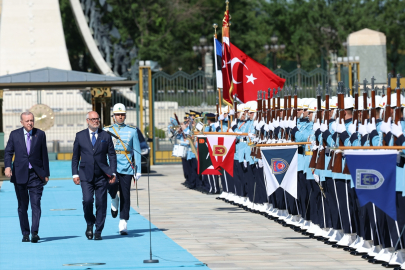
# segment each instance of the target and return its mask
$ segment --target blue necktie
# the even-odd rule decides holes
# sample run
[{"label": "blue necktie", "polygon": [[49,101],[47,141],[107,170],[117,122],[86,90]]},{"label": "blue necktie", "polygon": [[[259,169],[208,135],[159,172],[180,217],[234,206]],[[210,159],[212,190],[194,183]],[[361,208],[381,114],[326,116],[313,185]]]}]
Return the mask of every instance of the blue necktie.
[{"label": "blue necktie", "polygon": [[96,142],[96,137],[95,136],[96,132],[92,132],[92,142],[93,148]]}]

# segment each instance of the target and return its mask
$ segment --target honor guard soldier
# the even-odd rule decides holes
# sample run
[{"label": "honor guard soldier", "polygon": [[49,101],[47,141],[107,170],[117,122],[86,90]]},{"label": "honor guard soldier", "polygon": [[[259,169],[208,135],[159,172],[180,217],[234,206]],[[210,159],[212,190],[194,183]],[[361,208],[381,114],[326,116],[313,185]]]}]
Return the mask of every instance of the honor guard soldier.
[{"label": "honor guard soldier", "polygon": [[[125,124],[126,114],[126,109],[124,105],[120,103],[116,103],[113,108],[113,116],[114,124],[110,126],[105,127],[104,130],[109,131],[121,139],[113,138],[114,146],[117,157],[117,180],[116,184],[111,185],[108,189],[112,199],[111,208],[111,212],[114,219],[118,215],[118,206],[120,210],[120,215],[119,230],[121,235],[127,235],[127,221],[129,220],[130,202],[130,197],[131,181],[133,177],[136,182],[141,176],[141,154],[140,144],[138,136],[138,131],[136,127]],[[120,193],[120,197],[117,196],[118,189]]]}]

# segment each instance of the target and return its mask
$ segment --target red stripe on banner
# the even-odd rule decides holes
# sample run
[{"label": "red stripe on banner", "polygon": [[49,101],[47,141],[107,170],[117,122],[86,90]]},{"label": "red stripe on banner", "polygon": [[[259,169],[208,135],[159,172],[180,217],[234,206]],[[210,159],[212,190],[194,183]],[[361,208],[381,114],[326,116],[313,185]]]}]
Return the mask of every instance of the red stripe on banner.
[{"label": "red stripe on banner", "polygon": [[[223,146],[224,144],[224,137],[219,137],[218,140],[218,145],[219,145]],[[222,164],[223,160],[223,156],[218,156],[218,163],[221,164]]]}]

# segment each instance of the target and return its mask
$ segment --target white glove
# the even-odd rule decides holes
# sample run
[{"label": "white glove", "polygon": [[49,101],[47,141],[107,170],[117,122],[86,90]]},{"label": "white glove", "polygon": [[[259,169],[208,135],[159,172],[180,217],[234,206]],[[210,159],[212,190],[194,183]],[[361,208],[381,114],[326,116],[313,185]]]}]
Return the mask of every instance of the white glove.
[{"label": "white glove", "polygon": [[224,114],[220,114],[222,115],[219,115],[218,120],[221,121],[225,119]]},{"label": "white glove", "polygon": [[234,133],[233,129],[231,127],[228,132],[233,133]]},{"label": "white glove", "polygon": [[264,125],[264,130],[268,132],[270,129],[269,130],[269,125],[267,124]]},{"label": "white glove", "polygon": [[344,132],[345,130],[346,132],[345,122],[344,124],[344,119],[341,119],[341,120],[340,124],[337,125],[336,132],[339,133],[339,134]]},{"label": "white glove", "polygon": [[243,162],[245,168],[247,168],[247,161],[245,159]]},{"label": "white glove", "polygon": [[313,129],[312,127],[313,131],[318,131],[316,130],[320,129],[320,124],[319,120],[320,122],[319,118],[313,125]]},{"label": "white glove", "polygon": [[276,118],[278,119],[273,119],[273,124],[274,128],[276,128],[280,126],[279,119],[279,117]]},{"label": "white glove", "polygon": [[235,115],[235,112],[232,108],[229,112],[229,115]]},{"label": "white glove", "polygon": [[366,127],[367,131],[367,133],[372,134],[370,133],[374,130],[376,130],[375,118],[373,117],[370,123],[368,123]]},{"label": "white glove", "polygon": [[135,180],[139,180],[141,178],[142,174],[141,173],[138,173],[134,174],[134,176]]},{"label": "white glove", "polygon": [[366,125],[360,124],[359,125],[358,132],[363,136],[367,135],[368,133],[368,128],[369,124],[368,123],[366,128]]},{"label": "white glove", "polygon": [[262,159],[259,159],[258,162],[259,168],[262,168],[263,167],[263,163]]},{"label": "white glove", "polygon": [[259,129],[261,129],[259,124],[258,123],[255,127],[256,130],[259,131],[261,130]]},{"label": "white glove", "polygon": [[234,119],[231,124],[231,126],[233,126],[237,124],[237,120],[235,119]]},{"label": "white glove", "polygon": [[391,117],[389,117],[388,120],[388,122],[385,122],[383,121],[380,126],[380,130],[384,133],[386,134],[391,131]]},{"label": "white glove", "polygon": [[268,125],[269,130],[274,131],[274,127],[272,123],[270,122]]},{"label": "white glove", "polygon": [[350,123],[348,127],[348,131],[351,135],[352,134],[356,133],[357,120],[355,120],[354,123],[352,121],[351,125]]},{"label": "white glove", "polygon": [[398,138],[399,137],[402,135],[403,135],[402,128],[400,121],[399,120],[397,124],[393,123],[391,126],[391,132],[394,136]]},{"label": "white glove", "polygon": [[293,120],[289,120],[289,126],[292,130],[293,129],[296,127],[296,118],[295,116]]},{"label": "white glove", "polygon": [[331,128],[332,132],[335,132],[337,127],[337,122],[340,120],[338,119],[331,124]]},{"label": "white glove", "polygon": [[262,125],[265,125],[265,123],[262,119],[259,123],[259,126],[260,128],[264,126]]},{"label": "white glove", "polygon": [[320,127],[321,132],[325,132],[328,128],[328,125],[326,123],[322,123]]}]

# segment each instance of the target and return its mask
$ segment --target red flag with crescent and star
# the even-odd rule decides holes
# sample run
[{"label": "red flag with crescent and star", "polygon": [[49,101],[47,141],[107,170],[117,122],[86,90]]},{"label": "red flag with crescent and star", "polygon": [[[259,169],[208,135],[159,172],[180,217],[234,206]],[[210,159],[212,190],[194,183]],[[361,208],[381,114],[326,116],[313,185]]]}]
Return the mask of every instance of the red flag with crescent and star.
[{"label": "red flag with crescent and star", "polygon": [[[231,78],[233,85],[233,93],[238,95],[238,98],[244,103],[257,99],[257,92],[260,90],[266,90],[269,88],[283,88],[285,81],[285,79],[279,77],[266,67],[251,58],[230,42],[230,48],[231,60],[229,65],[231,68]],[[272,96],[272,91],[270,91],[270,92]]]}]

